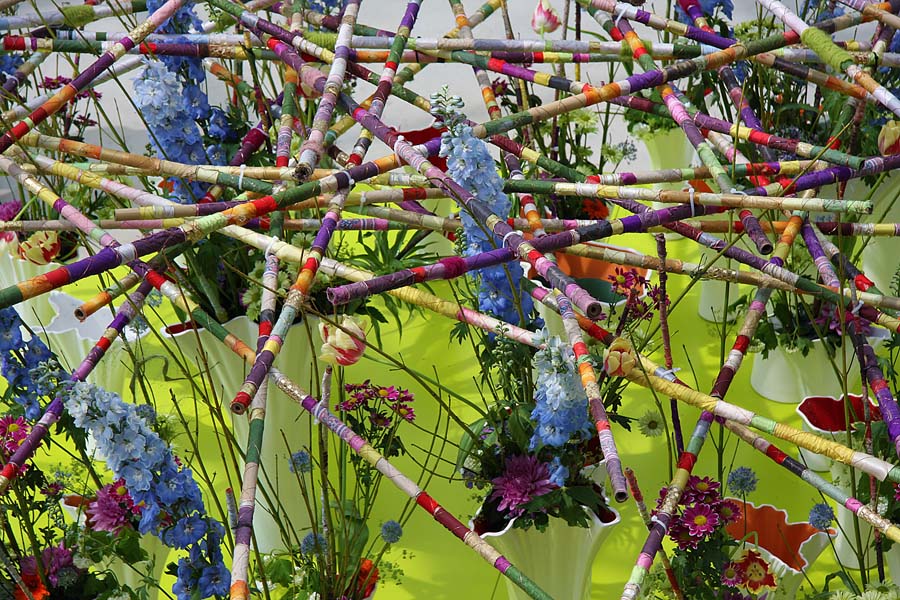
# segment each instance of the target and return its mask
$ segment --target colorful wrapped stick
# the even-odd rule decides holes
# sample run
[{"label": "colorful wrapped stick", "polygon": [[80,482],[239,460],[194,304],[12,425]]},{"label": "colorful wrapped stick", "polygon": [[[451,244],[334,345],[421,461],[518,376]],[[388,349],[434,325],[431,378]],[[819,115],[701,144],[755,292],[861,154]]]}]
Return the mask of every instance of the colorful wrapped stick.
[{"label": "colorful wrapped stick", "polygon": [[[513,251],[507,247],[463,258],[453,257],[444,259],[432,265],[399,271],[359,285],[349,284],[328,289],[328,300],[336,305],[345,304],[356,298],[360,298],[391,289],[435,279],[447,279],[460,276],[465,272],[507,262],[515,258]],[[614,234],[632,231],[642,231],[659,224],[671,222],[698,211],[713,213],[719,211],[709,207],[693,207],[683,205],[654,211],[650,210],[636,219],[632,217],[599,222],[592,226],[545,236],[532,240],[531,246],[535,252],[542,253],[553,251],[583,241],[602,239]],[[594,300],[595,311],[584,311],[590,317],[596,317],[599,304]]]},{"label": "colorful wrapped stick", "polygon": [[[146,296],[152,288],[149,283],[144,282],[129,296],[128,301],[123,303],[101,337],[91,349],[86,357],[71,375],[71,381],[84,381],[115,340],[134,317],[142,305]],[[29,435],[12,455],[0,471],[0,494],[4,493],[12,481],[21,471],[26,462],[35,454],[43,440],[49,432],[49,428],[60,418],[64,409],[62,396],[57,396],[49,403],[40,419],[33,427]]]},{"label": "colorful wrapped stick", "polygon": [[[310,250],[310,255],[298,274],[279,317],[269,338],[260,350],[244,382],[231,402],[231,411],[240,414],[246,409],[259,386],[264,382],[268,371],[280,351],[282,342],[300,307],[303,297],[307,296],[315,278],[319,265],[335,229],[347,196],[347,189],[341,189],[333,198]],[[388,60],[385,65],[370,107],[372,114],[379,116],[384,108],[396,70],[397,61],[417,17],[420,0],[410,0],[402,19]],[[362,135],[357,141],[346,164],[359,166],[369,147],[369,140]],[[280,57],[293,54],[284,43],[275,41],[276,53],[281,52]],[[322,83],[323,104],[331,78]],[[301,167],[304,150],[301,146]]]},{"label": "colorful wrapped stick", "polygon": [[136,27],[122,41],[118,42],[98,59],[23,120],[13,126],[0,137],[0,152],[5,152],[20,138],[63,107],[93,80],[110,67],[130,49],[137,45],[149,34],[158,27],[176,11],[183,0],[168,0],[162,6],[149,16],[147,20]]},{"label": "colorful wrapped stick", "polygon": [[[810,26],[778,0],[756,0],[760,5],[770,11],[800,36],[801,41],[814,51],[828,64],[834,68],[844,72],[854,81],[863,87],[882,105],[896,115],[900,116],[900,101],[892,93],[882,86],[859,66],[848,52],[834,44],[828,34]],[[883,18],[884,10],[877,13],[879,17]]]}]

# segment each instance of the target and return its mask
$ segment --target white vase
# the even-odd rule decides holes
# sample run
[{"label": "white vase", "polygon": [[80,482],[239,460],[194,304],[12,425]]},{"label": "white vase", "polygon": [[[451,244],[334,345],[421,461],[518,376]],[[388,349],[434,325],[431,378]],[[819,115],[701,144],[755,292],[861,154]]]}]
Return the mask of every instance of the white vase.
[{"label": "white vase", "polygon": [[[54,313],[53,317],[39,332],[51,351],[55,353],[65,371],[70,372],[77,368],[103,334],[113,318],[112,312],[106,309],[96,312],[83,321],[76,320],[73,310],[83,302],[61,291],[52,291],[46,296]],[[131,385],[131,374],[135,373],[134,360],[142,361],[143,353],[142,339],[147,331],[140,333],[133,328],[127,327],[123,331],[124,338],[119,336],[91,372],[86,380],[123,397]]]},{"label": "white vase", "polygon": [[[832,367],[825,345],[819,340],[813,340],[808,354],[804,357],[801,352],[786,352],[779,346],[769,352],[767,357],[763,357],[761,353],[755,353],[751,373],[751,385],[755,391],[767,399],[782,403],[797,404],[806,396],[827,396],[840,397],[843,392],[841,382]],[[861,374],[852,345],[846,347],[849,369],[847,375],[847,389],[849,393],[858,393],[861,388]],[[877,330],[873,330],[875,335],[866,339],[873,348],[877,348],[885,339]],[[841,358],[839,353],[836,357],[836,362],[840,366]],[[835,349],[838,353],[842,351],[839,347]]]},{"label": "white vase", "polygon": [[[657,134],[642,140],[649,156],[650,168],[654,170],[682,168],[690,166],[696,154],[693,147],[681,129],[677,128]],[[657,190],[681,190],[684,186],[684,182],[653,183],[653,188]],[[683,237],[673,232],[669,232],[664,235],[667,240],[677,240]],[[666,208],[671,205],[656,202],[652,203],[654,209]]]},{"label": "white vase", "polygon": [[[838,531],[834,541],[836,559],[840,564],[849,569],[859,569],[859,562],[856,552],[857,547],[854,522],[858,519],[853,512],[842,506],[838,505],[836,512],[837,527]],[[870,568],[876,564],[876,555],[873,546],[873,531],[871,525],[860,520],[859,525],[861,543],[866,549],[863,554],[866,567]],[[831,467],[832,481],[838,480],[837,486],[849,494],[850,488],[851,468],[841,463],[834,462]],[[854,476],[858,477],[858,471]]]},{"label": "white vase", "polygon": [[[547,527],[542,533],[534,528],[526,530],[514,528],[515,519],[511,521],[503,531],[481,535],[489,544],[500,552],[515,566],[555,600],[585,600],[590,597],[591,572],[594,559],[604,541],[620,521],[619,515],[614,509],[609,508],[615,519],[605,523],[590,511],[591,526],[586,528],[569,526],[563,519],[551,518]],[[530,597],[511,581],[507,580],[506,584],[509,600],[526,600]]]},{"label": "white vase", "polygon": [[[6,288],[31,278],[48,272],[60,266],[58,263],[50,263],[46,265],[37,265],[29,261],[20,259],[17,254],[18,244],[15,240],[11,242],[0,242],[0,288]],[[43,294],[14,305],[16,310],[24,323],[34,331],[39,331],[43,327],[48,325],[56,314],[47,294]]]},{"label": "white vase", "polygon": [[[867,276],[886,294],[890,293],[892,279],[898,268],[898,262],[897,258],[900,254],[900,237],[874,237],[869,240],[862,254],[862,263],[861,267]],[[900,175],[888,175],[877,189],[872,197],[874,208],[873,216],[866,220],[880,218],[886,207],[893,203],[881,222],[890,223],[897,223],[900,219],[900,198],[894,201],[900,191]],[[846,198],[854,200],[862,200],[868,192],[866,187],[860,182],[856,187],[862,188],[851,197],[849,184]]]},{"label": "white vase", "polygon": [[[299,544],[311,523],[296,477],[289,469],[291,453],[310,446],[311,422],[308,413],[269,382],[264,435],[260,457],[260,468],[256,507],[253,520],[254,534],[260,551],[265,553]],[[193,373],[206,362],[210,375],[204,379],[211,382],[224,410],[229,412],[230,401],[243,382],[250,366],[205,329],[183,331],[174,335],[164,333],[177,347],[174,352],[182,352]],[[310,345],[305,323],[298,323],[291,328],[275,365],[305,390],[313,390],[313,367],[317,346]],[[252,347],[258,336],[258,325],[242,315],[224,324],[226,329]],[[249,433],[248,415],[232,415],[233,431],[237,443],[245,452]],[[310,317],[310,326],[314,341],[318,341],[317,321]],[[279,526],[279,522],[286,527],[286,532]]]},{"label": "white vase", "polygon": [[[698,307],[698,315],[706,321],[717,323],[722,323],[722,316],[726,310],[726,297],[728,307],[740,298],[741,292],[737,283],[728,284],[724,281],[704,279],[699,282],[700,292]],[[700,254],[701,258],[701,264],[707,264],[715,260],[715,266],[739,270],[741,266],[737,261],[729,261],[724,257],[717,258],[718,252],[708,248],[701,248]],[[737,318],[738,310],[732,310],[727,313],[727,321],[732,322]]]}]

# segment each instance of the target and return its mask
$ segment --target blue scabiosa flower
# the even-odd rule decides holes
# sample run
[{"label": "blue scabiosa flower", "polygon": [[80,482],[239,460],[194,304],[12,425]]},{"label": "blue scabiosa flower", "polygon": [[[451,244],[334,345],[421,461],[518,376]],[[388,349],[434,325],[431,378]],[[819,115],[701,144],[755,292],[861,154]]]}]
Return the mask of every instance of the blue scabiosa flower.
[{"label": "blue scabiosa flower", "polygon": [[292,473],[309,473],[312,469],[312,463],[311,458],[308,452],[301,450],[291,454],[289,468]]},{"label": "blue scabiosa flower", "polygon": [[389,520],[382,525],[381,530],[381,536],[384,541],[388,543],[395,543],[399,541],[403,532],[402,527],[396,520]]},{"label": "blue scabiosa flower", "polygon": [[320,533],[309,533],[302,539],[300,546],[300,550],[303,555],[318,554],[323,554],[327,547],[327,539]]},{"label": "blue scabiosa flower", "polygon": [[535,406],[530,418],[536,422],[535,430],[530,442],[530,449],[534,450],[540,446],[563,447],[569,440],[586,438],[590,435],[591,425],[588,417],[586,395],[579,381],[575,368],[574,353],[557,337],[550,337],[546,330],[541,330],[540,337],[545,346],[536,353],[533,359],[533,365],[537,372]]},{"label": "blue scabiosa flower", "polygon": [[[512,204],[503,192],[503,181],[498,174],[494,161],[485,142],[473,136],[471,127],[465,124],[459,109],[463,106],[459,97],[449,97],[443,91],[434,114],[448,124],[448,131],[442,135],[440,156],[447,158],[448,174],[494,214],[504,219],[509,213]],[[527,316],[532,310],[532,302],[529,294],[520,292],[519,283],[524,274],[517,260],[506,264],[481,269],[473,273],[481,278],[478,296],[479,310],[488,312],[511,324],[519,324],[519,304],[523,315]],[[503,246],[502,240],[484,228],[468,211],[462,210],[461,217],[467,243],[464,255],[471,256],[499,248]]]},{"label": "blue scabiosa flower", "polygon": [[824,502],[815,504],[810,511],[809,518],[809,523],[816,528],[824,531],[830,528],[835,518],[834,512],[831,506]]},{"label": "blue scabiosa flower", "polygon": [[728,476],[727,481],[728,488],[731,493],[744,496],[755,491],[757,487],[758,479],[754,471],[748,467],[740,467],[730,472]]}]

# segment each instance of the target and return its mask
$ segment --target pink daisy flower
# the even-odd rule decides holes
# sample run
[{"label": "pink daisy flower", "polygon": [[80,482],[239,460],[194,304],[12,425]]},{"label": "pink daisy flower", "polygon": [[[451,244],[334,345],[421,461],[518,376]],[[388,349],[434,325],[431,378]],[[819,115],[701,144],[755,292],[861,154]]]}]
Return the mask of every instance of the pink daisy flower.
[{"label": "pink daisy flower", "polygon": [[720,522],[719,515],[712,510],[707,504],[698,504],[685,510],[683,515],[682,520],[691,535],[701,537],[713,532],[715,528]]},{"label": "pink daisy flower", "polygon": [[738,586],[743,584],[745,576],[743,572],[740,564],[732,561],[727,564],[723,570],[721,578],[721,583],[728,586]]},{"label": "pink daisy flower", "polygon": [[31,427],[23,417],[13,417],[8,415],[0,418],[0,445],[5,453],[10,455],[16,451],[24,440],[28,437]]},{"label": "pink daisy flower", "polygon": [[669,537],[678,545],[679,549],[685,550],[690,549],[697,549],[700,539],[700,537],[692,535],[686,526],[682,522],[680,519],[672,522],[669,528]]},{"label": "pink daisy flower", "polygon": [[696,476],[691,476],[688,481],[688,484],[685,490],[685,498],[688,503],[700,503],[719,500],[719,493],[720,483],[708,477],[701,478]]}]

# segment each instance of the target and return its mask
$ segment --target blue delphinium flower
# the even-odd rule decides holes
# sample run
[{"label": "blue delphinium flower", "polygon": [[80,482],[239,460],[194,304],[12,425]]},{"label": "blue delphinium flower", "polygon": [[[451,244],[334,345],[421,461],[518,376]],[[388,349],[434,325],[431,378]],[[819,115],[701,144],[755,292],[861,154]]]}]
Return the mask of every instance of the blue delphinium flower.
[{"label": "blue delphinium flower", "polygon": [[39,419],[42,413],[39,398],[53,393],[56,381],[64,377],[59,368],[52,354],[39,336],[33,336],[27,341],[23,338],[21,330],[23,323],[13,307],[0,310],[0,366],[0,373],[6,380],[12,391],[15,402],[23,407],[26,419],[31,420]]},{"label": "blue delphinium flower", "polygon": [[530,442],[530,449],[534,450],[540,446],[562,447],[572,439],[586,438],[590,435],[591,424],[588,418],[586,395],[579,381],[575,367],[574,352],[557,337],[550,337],[545,329],[539,333],[545,346],[534,355],[533,364],[537,372],[535,406],[530,418],[536,423],[535,430]]},{"label": "blue delphinium flower", "polygon": [[180,466],[166,444],[147,424],[145,411],[125,402],[118,396],[86,382],[76,382],[63,396],[66,409],[77,426],[90,433],[96,442],[98,455],[104,459],[116,478],[122,478],[136,504],[143,507],[138,530],[143,534],[152,532],[170,547],[188,550],[188,556],[179,559],[177,584],[172,588],[180,600],[196,597],[197,591],[203,597],[228,593],[229,579],[220,547],[224,532],[223,525],[207,515],[200,490],[189,469]]},{"label": "blue delphinium flower", "polygon": [[24,62],[24,58],[21,54],[13,53],[7,53],[5,54],[0,54],[0,73],[4,77],[0,77],[0,81],[5,81],[6,77],[12,75]]},{"label": "blue delphinium flower", "polygon": [[816,528],[824,531],[830,528],[835,518],[834,512],[831,506],[824,502],[815,504],[810,511],[809,518],[809,523]]},{"label": "blue delphinium flower", "polygon": [[403,532],[402,527],[396,520],[389,520],[382,525],[381,530],[381,536],[384,541],[388,543],[395,543],[399,541]]},{"label": "blue delphinium flower", "polygon": [[[458,97],[449,97],[443,91],[434,114],[448,125],[448,131],[442,135],[440,156],[447,157],[448,174],[494,214],[503,219],[508,215],[511,207],[510,199],[503,193],[503,181],[497,172],[495,164],[485,142],[475,137],[470,126],[466,125],[459,110],[463,104]],[[511,324],[519,324],[519,304],[523,315],[527,316],[532,310],[532,301],[528,294],[519,292],[519,283],[524,273],[516,260],[506,264],[481,269],[473,273],[480,276],[479,309],[492,314]],[[502,241],[473,218],[468,211],[462,210],[461,218],[467,244],[464,255],[470,256],[493,250],[503,246]]]},{"label": "blue delphinium flower", "polygon": [[730,472],[728,476],[727,481],[728,488],[731,493],[737,494],[743,496],[751,493],[756,490],[758,479],[754,471],[748,467],[740,467]]},{"label": "blue delphinium flower", "polygon": [[[151,143],[159,157],[187,164],[204,164],[208,162],[206,150],[202,143],[202,136],[197,121],[209,118],[211,111],[206,94],[200,86],[205,80],[205,70],[199,57],[173,56],[160,56],[158,60],[150,61],[135,83],[136,104],[142,112],[151,134]],[[187,1],[157,29],[157,33],[180,34],[202,30],[202,21],[194,10],[194,1]],[[183,202],[189,202],[203,195],[207,186],[198,182],[185,182],[177,178],[171,182],[173,199]],[[148,0],[147,9],[152,12],[159,8],[165,0]],[[160,71],[167,71],[172,77],[165,79]],[[185,41],[186,38],[174,37],[173,42]],[[158,84],[162,89],[153,90]],[[149,108],[152,115],[145,113]]]},{"label": "blue delphinium flower", "polygon": [[327,547],[327,539],[320,533],[309,533],[302,539],[300,546],[300,550],[303,555],[309,555],[313,553],[319,554],[323,554]]},{"label": "blue delphinium flower", "polygon": [[238,141],[239,136],[228,121],[227,113],[223,109],[216,107],[211,108],[207,129],[207,132],[210,137],[220,142],[233,142]]},{"label": "blue delphinium flower", "polygon": [[[203,144],[201,131],[184,96],[184,87],[178,76],[167,68],[161,61],[150,60],[134,84],[135,102],[142,114],[151,133],[150,140],[158,156],[171,160],[188,164],[204,164],[207,160],[207,153]],[[183,202],[188,202],[204,195],[204,186],[197,182],[185,183],[176,178],[173,182],[173,199]]]},{"label": "blue delphinium flower", "polygon": [[306,473],[312,471],[312,463],[311,458],[308,452],[301,450],[291,454],[289,468],[292,473]]},{"label": "blue delphinium flower", "polygon": [[565,487],[565,482],[569,476],[569,469],[564,465],[562,463],[558,456],[553,458],[549,466],[550,474],[549,481],[559,487]]}]

